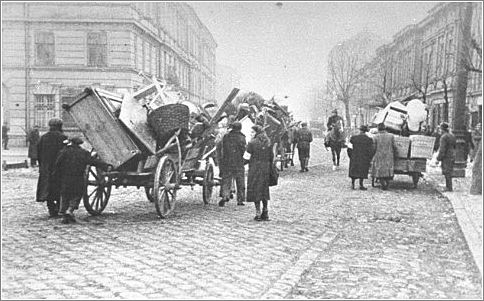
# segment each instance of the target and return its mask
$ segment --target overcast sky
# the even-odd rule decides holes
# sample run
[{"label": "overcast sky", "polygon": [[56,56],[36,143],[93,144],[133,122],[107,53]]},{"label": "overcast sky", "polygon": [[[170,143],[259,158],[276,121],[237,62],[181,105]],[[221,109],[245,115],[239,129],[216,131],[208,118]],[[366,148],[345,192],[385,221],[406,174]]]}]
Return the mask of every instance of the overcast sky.
[{"label": "overcast sky", "polygon": [[259,93],[266,98],[288,95],[287,103],[297,116],[302,117],[301,105],[306,97],[309,89],[324,82],[327,56],[331,48],[340,41],[347,39],[364,29],[370,31],[391,42],[393,35],[406,26],[421,21],[438,2],[299,2],[283,2],[282,6],[275,4],[278,2],[189,2],[203,22],[211,32],[217,42],[216,57],[217,63],[233,67],[238,71],[242,79],[241,88]]}]

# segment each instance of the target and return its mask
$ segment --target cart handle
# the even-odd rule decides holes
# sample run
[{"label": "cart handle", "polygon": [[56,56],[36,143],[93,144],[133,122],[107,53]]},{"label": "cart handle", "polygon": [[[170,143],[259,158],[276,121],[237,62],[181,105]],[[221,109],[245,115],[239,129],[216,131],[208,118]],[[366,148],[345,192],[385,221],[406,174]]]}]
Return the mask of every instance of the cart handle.
[{"label": "cart handle", "polygon": [[[178,129],[175,133],[167,142],[163,148],[156,152],[155,156],[160,157],[169,149],[177,145],[178,134],[179,135],[181,131],[181,129]],[[175,141],[175,142],[172,141],[176,140]]]}]

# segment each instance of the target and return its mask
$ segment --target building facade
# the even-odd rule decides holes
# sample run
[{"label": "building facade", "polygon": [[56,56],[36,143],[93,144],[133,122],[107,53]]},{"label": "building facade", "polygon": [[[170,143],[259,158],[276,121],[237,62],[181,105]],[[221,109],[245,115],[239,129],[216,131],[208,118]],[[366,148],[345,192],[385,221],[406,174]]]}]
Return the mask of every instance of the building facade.
[{"label": "building facade", "polygon": [[201,103],[215,100],[215,56],[216,42],[189,4],[181,2],[14,2],[8,3],[2,2],[2,121],[10,126],[10,140],[13,145],[25,145],[25,131],[35,125],[40,125],[42,131],[47,130],[47,121],[54,116],[64,118],[66,130],[76,128],[71,119],[61,108],[62,103],[68,103],[88,85],[120,93],[135,91],[146,83],[146,77],[154,76],[165,79],[178,87],[190,102]]},{"label": "building facade", "polygon": [[[391,95],[386,102],[374,101],[368,103],[370,107],[382,106],[391,101],[408,99],[414,97],[419,98],[427,104],[428,110],[428,118],[427,122],[432,128],[436,128],[442,121],[453,122],[453,95],[457,65],[456,59],[459,42],[470,44],[464,56],[469,62],[470,66],[482,71],[482,58],[476,50],[472,48],[469,41],[464,42],[461,37],[463,22],[461,13],[464,8],[463,3],[453,2],[447,3],[439,3],[430,10],[428,16],[417,24],[408,26],[393,36],[393,42],[384,45],[377,50],[377,55],[369,66],[367,72],[381,77],[382,74],[390,74],[385,80],[377,83],[376,95],[363,95],[367,98],[381,99],[382,93]],[[467,121],[469,128],[482,121],[482,73],[470,70],[469,74],[466,103],[467,107]],[[473,6],[472,29],[472,39],[482,47],[482,3],[474,2]],[[375,81],[367,80],[361,84],[368,86],[361,90],[368,91],[375,87]],[[382,68],[382,61],[386,62]]]}]

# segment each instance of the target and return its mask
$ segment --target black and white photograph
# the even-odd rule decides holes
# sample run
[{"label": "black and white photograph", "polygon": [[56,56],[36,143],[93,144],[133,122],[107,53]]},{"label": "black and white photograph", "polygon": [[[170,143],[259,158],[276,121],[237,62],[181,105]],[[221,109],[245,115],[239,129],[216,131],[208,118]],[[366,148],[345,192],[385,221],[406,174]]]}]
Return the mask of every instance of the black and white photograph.
[{"label": "black and white photograph", "polygon": [[482,95],[483,2],[477,1],[29,1],[1,1],[1,300],[260,300],[305,299],[420,300],[483,300]]}]

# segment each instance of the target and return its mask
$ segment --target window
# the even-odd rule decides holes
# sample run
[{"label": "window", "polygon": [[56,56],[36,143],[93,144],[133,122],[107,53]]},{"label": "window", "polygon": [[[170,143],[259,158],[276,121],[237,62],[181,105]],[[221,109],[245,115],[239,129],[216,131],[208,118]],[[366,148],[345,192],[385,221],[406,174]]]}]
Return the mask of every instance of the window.
[{"label": "window", "polygon": [[37,65],[54,65],[55,55],[55,49],[54,34],[51,32],[37,32],[35,36],[36,60]]},{"label": "window", "polygon": [[43,95],[37,94],[35,95],[34,114],[34,124],[37,124],[46,126],[51,118],[55,117],[55,98],[53,94],[49,94]]},{"label": "window", "polygon": [[105,32],[89,32],[87,38],[88,66],[101,67],[107,66],[107,37]]}]

